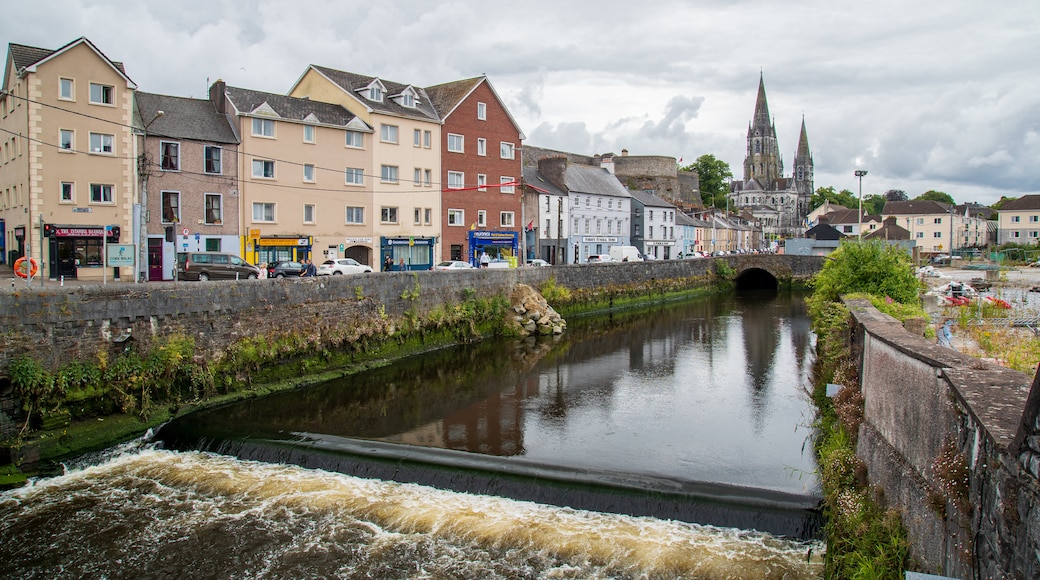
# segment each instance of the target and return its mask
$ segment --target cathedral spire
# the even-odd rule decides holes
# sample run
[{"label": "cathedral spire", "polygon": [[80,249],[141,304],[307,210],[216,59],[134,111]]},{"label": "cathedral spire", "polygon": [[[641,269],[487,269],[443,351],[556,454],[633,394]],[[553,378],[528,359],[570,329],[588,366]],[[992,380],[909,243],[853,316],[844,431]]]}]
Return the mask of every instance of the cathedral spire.
[{"label": "cathedral spire", "polygon": [[777,143],[775,125],[769,113],[767,99],[765,91],[763,73],[760,71],[760,79],[754,113],[750,125],[747,140],[747,154],[744,165],[744,182],[755,179],[764,190],[774,190],[777,186],[777,180],[782,177],[782,164]]}]

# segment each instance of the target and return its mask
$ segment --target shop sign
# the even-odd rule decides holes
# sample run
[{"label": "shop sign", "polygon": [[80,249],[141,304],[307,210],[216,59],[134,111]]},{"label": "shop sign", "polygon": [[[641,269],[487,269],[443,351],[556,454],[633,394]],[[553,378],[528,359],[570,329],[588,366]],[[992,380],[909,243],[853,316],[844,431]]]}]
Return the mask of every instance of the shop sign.
[{"label": "shop sign", "polygon": [[617,243],[619,238],[611,236],[584,236],[583,239],[583,243]]},{"label": "shop sign", "polygon": [[369,237],[349,237],[344,239],[344,243],[350,245],[371,245],[373,242],[373,238]]},{"label": "shop sign", "polygon": [[259,246],[307,246],[311,245],[309,236],[304,238],[261,238],[259,242]]},{"label": "shop sign", "polygon": [[107,247],[107,266],[114,267],[134,266],[135,262],[135,249],[133,244],[109,244]]},{"label": "shop sign", "polygon": [[384,243],[388,246],[432,246],[433,242],[433,238],[387,238]]},{"label": "shop sign", "polygon": [[509,231],[472,230],[470,233],[471,238],[477,240],[505,240],[512,241],[516,240],[518,235],[517,232]]}]

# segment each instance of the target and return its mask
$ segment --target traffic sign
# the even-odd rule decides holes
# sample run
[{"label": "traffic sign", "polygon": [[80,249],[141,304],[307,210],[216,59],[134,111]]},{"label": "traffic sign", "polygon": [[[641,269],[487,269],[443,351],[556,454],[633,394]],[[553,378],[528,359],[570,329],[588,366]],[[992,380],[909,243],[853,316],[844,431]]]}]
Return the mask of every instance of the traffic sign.
[{"label": "traffic sign", "polygon": [[188,228],[183,228],[182,233],[185,236],[189,235],[190,232]]}]

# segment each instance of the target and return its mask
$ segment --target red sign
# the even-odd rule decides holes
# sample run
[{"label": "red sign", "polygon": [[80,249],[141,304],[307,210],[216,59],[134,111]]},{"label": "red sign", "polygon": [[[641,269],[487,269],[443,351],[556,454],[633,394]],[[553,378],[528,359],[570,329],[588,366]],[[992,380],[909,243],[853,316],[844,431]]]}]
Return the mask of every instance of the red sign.
[{"label": "red sign", "polygon": [[[72,237],[95,238],[102,238],[105,234],[105,226],[65,226],[49,224],[45,224],[44,228],[46,237]],[[113,226],[107,237],[119,239],[120,231],[118,226]]]}]

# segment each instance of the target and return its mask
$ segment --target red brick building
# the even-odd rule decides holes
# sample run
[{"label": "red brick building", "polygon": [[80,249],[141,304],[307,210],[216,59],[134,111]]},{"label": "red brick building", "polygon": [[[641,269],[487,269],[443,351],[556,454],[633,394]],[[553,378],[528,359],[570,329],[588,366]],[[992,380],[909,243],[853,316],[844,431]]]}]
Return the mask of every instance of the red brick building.
[{"label": "red brick building", "polygon": [[441,151],[442,227],[441,260],[463,260],[478,265],[479,255],[484,250],[493,258],[521,257],[520,241],[523,228],[521,177],[522,173],[520,149],[524,135],[485,76],[426,87],[426,92],[443,121]]}]

